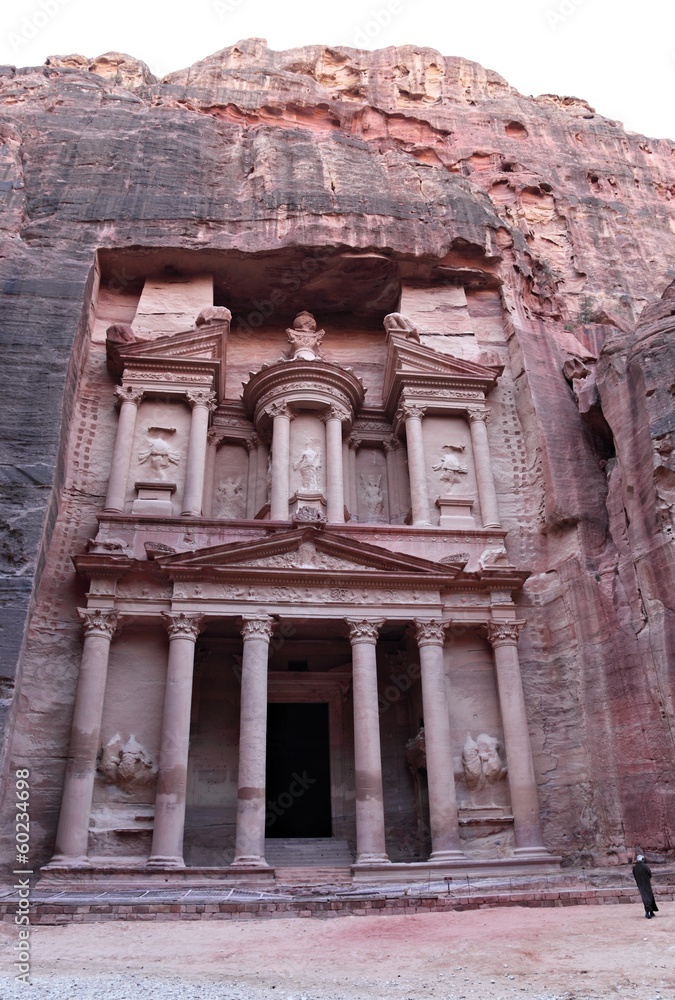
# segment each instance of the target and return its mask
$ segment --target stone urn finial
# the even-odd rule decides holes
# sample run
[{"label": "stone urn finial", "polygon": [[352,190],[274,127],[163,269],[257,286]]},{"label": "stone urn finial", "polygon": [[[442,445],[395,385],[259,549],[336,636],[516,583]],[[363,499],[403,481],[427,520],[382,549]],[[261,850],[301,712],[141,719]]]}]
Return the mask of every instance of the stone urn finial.
[{"label": "stone urn finial", "polygon": [[313,315],[306,311],[301,311],[295,318],[292,328],[286,330],[291,347],[291,360],[319,360],[321,356],[319,348],[325,334],[325,330],[317,330],[317,324]]}]

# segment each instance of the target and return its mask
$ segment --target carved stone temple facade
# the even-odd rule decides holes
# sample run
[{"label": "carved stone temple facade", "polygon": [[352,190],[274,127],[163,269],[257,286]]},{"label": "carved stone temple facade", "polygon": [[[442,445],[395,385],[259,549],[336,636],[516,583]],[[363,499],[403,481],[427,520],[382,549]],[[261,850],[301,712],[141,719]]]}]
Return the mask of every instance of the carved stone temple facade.
[{"label": "carved stone temple facade", "polygon": [[518,872],[547,869],[558,864],[544,843],[517,642],[527,623],[515,602],[528,574],[507,556],[495,467],[495,425],[519,433],[505,365],[472,335],[425,337],[424,304],[465,301],[463,288],[401,289],[402,309],[375,322],[299,311],[291,326],[270,322],[255,336],[224,307],[208,304],[209,276],[184,279],[184,295],[203,305],[193,323],[165,305],[175,282],[146,277],[131,322],[108,325],[102,306],[78,391],[82,413],[97,401],[85,440],[104,487],[98,507],[84,518],[96,526],[72,559],[79,583],[80,650],[73,650],[72,723],[51,860],[42,871],[42,879],[205,877],[270,880],[283,858],[351,867],[356,878],[427,878],[429,871]]}]

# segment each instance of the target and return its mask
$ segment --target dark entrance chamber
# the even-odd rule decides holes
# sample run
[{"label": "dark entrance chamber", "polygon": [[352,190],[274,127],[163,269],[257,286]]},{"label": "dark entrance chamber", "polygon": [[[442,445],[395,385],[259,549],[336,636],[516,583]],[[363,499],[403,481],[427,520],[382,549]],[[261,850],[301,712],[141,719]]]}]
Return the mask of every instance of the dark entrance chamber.
[{"label": "dark entrance chamber", "polygon": [[268,705],[268,723],[266,774],[266,838],[323,838],[332,836],[328,703],[274,703]]}]

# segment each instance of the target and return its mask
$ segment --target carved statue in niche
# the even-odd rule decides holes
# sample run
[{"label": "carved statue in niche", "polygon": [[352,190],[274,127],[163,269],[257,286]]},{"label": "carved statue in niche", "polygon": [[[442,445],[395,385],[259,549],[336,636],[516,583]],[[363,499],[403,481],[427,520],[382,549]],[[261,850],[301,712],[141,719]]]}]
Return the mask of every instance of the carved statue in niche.
[{"label": "carved statue in niche", "polygon": [[165,479],[167,470],[172,465],[177,466],[181,458],[181,454],[169,446],[168,439],[176,432],[176,428],[170,427],[149,427],[147,433],[147,447],[139,452],[138,459],[141,464],[148,464],[151,470],[161,479]]},{"label": "carved statue in niche", "polygon": [[366,479],[362,474],[360,477],[363,500],[369,517],[374,518],[382,518],[384,510],[384,499],[381,485],[382,481],[382,476],[369,475]]},{"label": "carved statue in niche", "polygon": [[317,330],[317,325],[313,315],[305,310],[297,314],[293,323],[293,327],[286,330],[292,353],[291,356],[293,360],[316,360],[321,358],[320,345],[325,334],[325,330]]},{"label": "carved statue in niche", "polygon": [[246,499],[244,493],[244,485],[243,474],[236,478],[230,477],[219,484],[216,493],[220,512],[236,518],[245,516],[246,508]]},{"label": "carved statue in niche", "polygon": [[305,443],[303,452],[293,466],[294,471],[298,471],[300,475],[301,483],[303,490],[314,492],[320,490],[320,472],[322,465],[320,454],[316,449],[319,447],[319,443],[315,441]]},{"label": "carved statue in niche", "polygon": [[384,317],[384,326],[387,333],[403,334],[407,338],[419,342],[420,338],[419,333],[415,325],[403,313],[391,313]]},{"label": "carved statue in niche", "polygon": [[157,766],[143,746],[136,739],[133,733],[125,744],[118,732],[102,749],[101,758],[98,769],[110,783],[118,785],[130,791],[136,788],[144,787],[152,783],[157,773]]},{"label": "carved statue in niche", "polygon": [[432,466],[433,471],[440,471],[440,479],[450,484],[456,484],[461,482],[461,476],[468,474],[468,466],[461,460],[460,456],[465,452],[465,445],[454,444],[453,443],[442,445],[444,453],[436,464]]},{"label": "carved statue in niche", "polygon": [[475,741],[468,732],[462,752],[462,764],[466,786],[474,792],[495,784],[507,775],[507,767],[503,765],[498,751],[499,742],[496,738],[482,732]]}]

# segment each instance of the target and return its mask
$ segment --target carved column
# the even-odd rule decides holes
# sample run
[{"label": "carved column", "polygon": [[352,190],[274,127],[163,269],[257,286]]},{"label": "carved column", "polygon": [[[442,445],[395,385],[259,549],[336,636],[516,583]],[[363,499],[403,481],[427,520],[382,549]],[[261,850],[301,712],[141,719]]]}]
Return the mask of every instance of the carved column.
[{"label": "carved column", "polygon": [[324,418],[326,430],[326,454],[327,464],[326,485],[327,519],[328,523],[344,523],[344,509],[345,505],[344,490],[344,479],[342,457],[342,422],[347,419],[347,415],[340,407],[332,406]]},{"label": "carved column", "polygon": [[412,512],[412,526],[425,526],[430,525],[430,512],[422,424],[422,418],[425,412],[425,408],[414,403],[404,403],[398,412],[405,420]]},{"label": "carved column", "polygon": [[361,444],[361,438],[352,434],[348,440],[349,453],[348,460],[348,486],[350,499],[352,519],[357,521],[361,519],[359,515],[359,502],[357,484],[356,454]]},{"label": "carved column", "polygon": [[437,621],[415,621],[416,637],[419,649],[421,672],[428,786],[432,852],[430,861],[444,861],[464,858],[460,848],[458,816],[455,790],[453,756],[443,652],[445,625]]},{"label": "carved column", "polygon": [[489,445],[486,425],[488,417],[488,411],[481,408],[469,408],[467,412],[469,419],[474,462],[482,519],[483,528],[500,528],[501,524],[492,469]]},{"label": "carved column", "polygon": [[258,434],[254,434],[247,438],[245,444],[248,455],[248,469],[246,503],[246,514],[247,518],[254,518],[257,511],[256,501],[258,474],[259,442]]},{"label": "carved column", "polygon": [[215,471],[217,452],[222,439],[222,434],[213,427],[208,430],[207,437],[207,453],[206,457],[204,494],[202,506],[202,510],[205,517],[213,517],[213,503],[216,486],[215,479]]},{"label": "carved column", "polygon": [[265,812],[267,701],[267,684],[269,645],[274,623],[267,615],[254,617],[243,616],[243,648],[241,686],[237,816],[234,865],[268,867],[265,858]]},{"label": "carved column", "polygon": [[201,516],[202,510],[209,416],[214,406],[215,393],[199,390],[186,393],[187,400],[192,408],[192,413],[188,446],[182,516]]},{"label": "carved column", "polygon": [[191,706],[195,645],[204,616],[181,613],[163,613],[169,636],[169,652],[163,714],[153,837],[149,865],[161,867],[184,867],[183,851]]},{"label": "carved column", "polygon": [[400,497],[398,470],[398,452],[400,448],[400,443],[396,437],[392,437],[383,441],[386,459],[386,469],[389,505],[389,519],[390,523],[399,523],[399,518],[402,511],[402,503]]},{"label": "carved column", "polygon": [[486,627],[487,639],[493,647],[507,761],[509,784],[514,821],[516,851],[527,853],[546,851],[543,844],[536,784],[517,647],[519,633],[525,622],[489,622]]},{"label": "carved column", "polygon": [[104,511],[109,512],[124,513],[127,487],[138,407],[142,399],[143,392],[130,386],[116,387],[115,395],[121,402],[116,436],[111,465],[111,469]]},{"label": "carved column", "polygon": [[84,642],[72,723],[69,754],[65,778],[53,863],[81,864],[86,862],[89,825],[98,754],[100,750],[100,733],[111,641],[118,627],[118,613],[111,611],[77,609],[84,626]]},{"label": "carved column", "polygon": [[288,504],[290,491],[290,427],[291,415],[285,403],[275,403],[270,406],[269,411],[273,417],[272,458],[272,475],[270,505],[270,520],[289,520]]},{"label": "carved column", "polygon": [[389,861],[386,852],[378,698],[376,652],[378,632],[384,620],[368,620],[347,619],[348,634],[352,649],[354,716],[357,848],[357,864],[381,863]]}]

